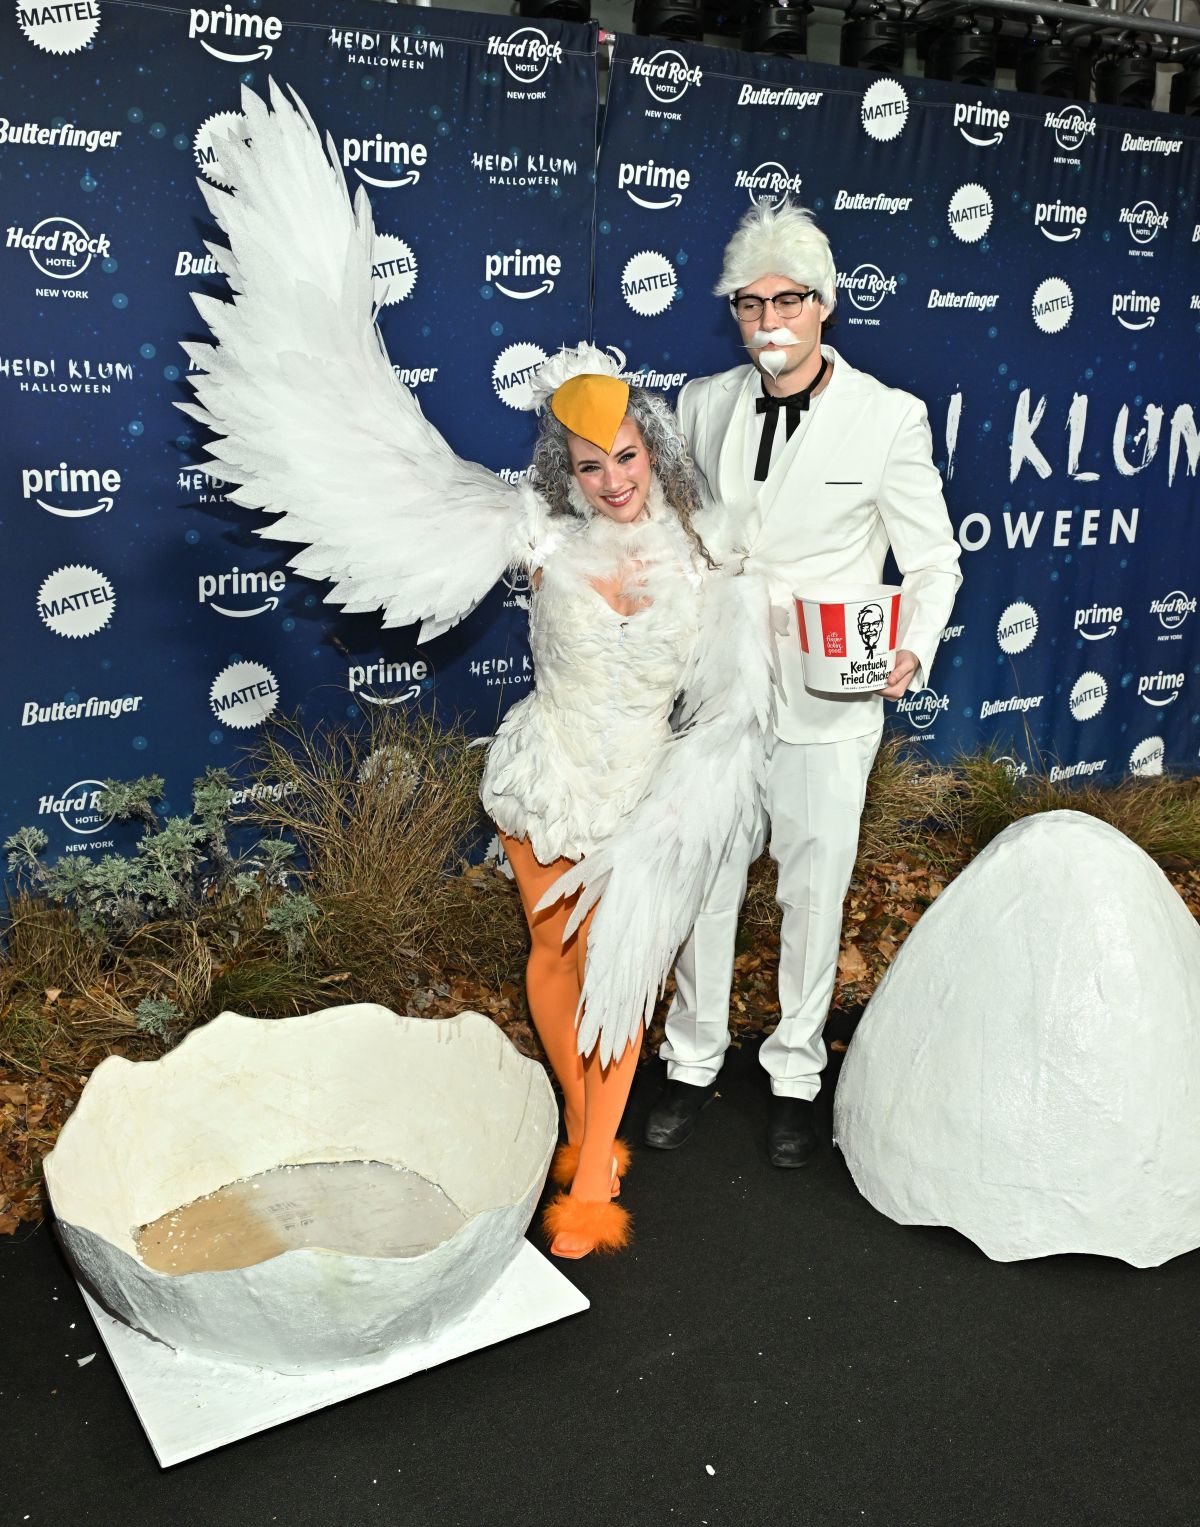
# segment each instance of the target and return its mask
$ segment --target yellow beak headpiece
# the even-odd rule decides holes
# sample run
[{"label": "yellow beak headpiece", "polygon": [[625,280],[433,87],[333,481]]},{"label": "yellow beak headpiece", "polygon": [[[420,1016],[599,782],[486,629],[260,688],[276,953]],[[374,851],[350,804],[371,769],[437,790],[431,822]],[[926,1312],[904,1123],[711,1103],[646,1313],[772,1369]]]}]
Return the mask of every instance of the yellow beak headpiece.
[{"label": "yellow beak headpiece", "polygon": [[586,373],[571,378],[560,385],[551,396],[549,405],[552,413],[569,430],[607,453],[611,452],[615,439],[628,410],[629,385],[618,377],[606,374]]}]

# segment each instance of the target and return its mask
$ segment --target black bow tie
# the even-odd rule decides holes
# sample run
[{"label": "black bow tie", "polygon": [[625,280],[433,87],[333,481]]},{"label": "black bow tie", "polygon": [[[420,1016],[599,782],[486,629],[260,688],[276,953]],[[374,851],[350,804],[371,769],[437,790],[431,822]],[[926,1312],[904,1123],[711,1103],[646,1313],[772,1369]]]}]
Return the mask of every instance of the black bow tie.
[{"label": "black bow tie", "polygon": [[774,438],[779,412],[783,410],[786,416],[786,439],[790,439],[800,423],[802,413],[809,409],[813,392],[823,379],[828,369],[828,360],[822,355],[821,367],[808,387],[791,395],[779,397],[764,393],[755,402],[756,413],[764,416],[754,478],[756,482],[765,481],[769,472]]}]

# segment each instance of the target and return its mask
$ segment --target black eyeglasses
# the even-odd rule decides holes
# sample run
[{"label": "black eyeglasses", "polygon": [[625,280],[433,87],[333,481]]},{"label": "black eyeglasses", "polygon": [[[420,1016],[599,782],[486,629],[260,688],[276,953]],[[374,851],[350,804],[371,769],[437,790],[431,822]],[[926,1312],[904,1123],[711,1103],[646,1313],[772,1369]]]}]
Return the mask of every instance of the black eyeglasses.
[{"label": "black eyeglasses", "polygon": [[818,292],[812,289],[805,291],[785,291],[768,298],[747,295],[732,297],[729,302],[734,315],[741,321],[756,321],[762,317],[767,302],[771,303],[777,315],[785,320],[795,316],[809,299],[819,299]]}]

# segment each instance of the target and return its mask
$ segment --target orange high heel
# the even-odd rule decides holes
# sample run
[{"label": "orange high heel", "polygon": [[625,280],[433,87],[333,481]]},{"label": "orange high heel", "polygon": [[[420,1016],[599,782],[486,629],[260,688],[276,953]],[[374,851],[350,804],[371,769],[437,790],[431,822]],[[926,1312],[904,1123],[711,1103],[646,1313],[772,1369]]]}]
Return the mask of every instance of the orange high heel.
[{"label": "orange high heel", "polygon": [[[604,1201],[578,1199],[560,1192],[545,1208],[542,1224],[551,1238],[550,1253],[561,1258],[579,1259],[593,1252],[612,1253],[625,1248],[632,1240],[632,1224],[629,1212],[612,1200]],[[566,1250],[558,1244],[561,1237],[571,1237],[587,1243],[577,1250]]]}]

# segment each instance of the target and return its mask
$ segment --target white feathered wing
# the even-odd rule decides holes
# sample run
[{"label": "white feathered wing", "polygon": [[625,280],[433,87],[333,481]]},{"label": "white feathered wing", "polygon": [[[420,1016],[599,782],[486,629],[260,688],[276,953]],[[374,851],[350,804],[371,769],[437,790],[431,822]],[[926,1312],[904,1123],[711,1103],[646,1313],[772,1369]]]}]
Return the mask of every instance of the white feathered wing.
[{"label": "white feathered wing", "polygon": [[230,194],[200,182],[206,201],[231,248],[208,244],[235,295],[232,304],[194,293],[193,300],[218,343],[184,345],[199,372],[190,377],[199,403],[178,405],[221,437],[209,445],[211,474],[238,485],[233,502],[283,515],[256,533],[272,539],[306,543],[291,565],[304,575],[334,582],[327,600],[355,612],[380,609],[389,628],[422,621],[421,639],[438,634],[473,610],[509,565],[526,559],[544,524],[544,506],[532,489],[511,487],[485,468],[458,458],[394,374],[374,320],[372,277],[373,220],[363,188],[352,205],[331,139],[327,150],[300,99],[289,100],[271,81],[269,108],[253,91],[243,89],[244,136],[218,144],[220,165],[237,192]]},{"label": "white feathered wing", "polygon": [[598,1043],[602,1065],[640,1040],[680,946],[690,932],[718,867],[739,835],[753,833],[761,806],[774,665],[769,596],[765,579],[721,571],[706,579],[696,659],[685,692],[679,723],[656,766],[650,790],[620,829],[554,882],[538,909],[581,890],[565,935],[569,937],[592,907],[577,1048],[588,1055]]}]

